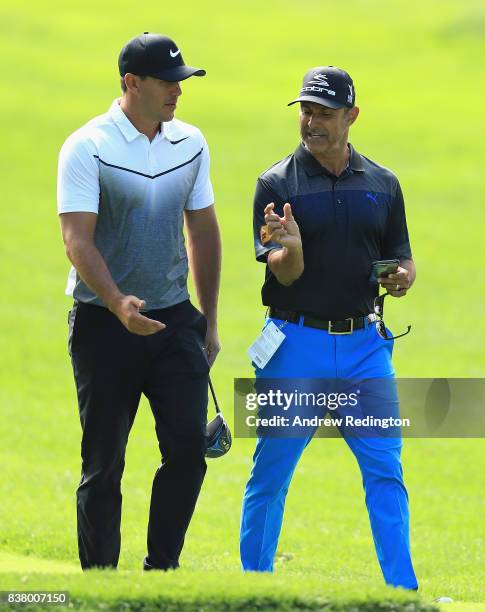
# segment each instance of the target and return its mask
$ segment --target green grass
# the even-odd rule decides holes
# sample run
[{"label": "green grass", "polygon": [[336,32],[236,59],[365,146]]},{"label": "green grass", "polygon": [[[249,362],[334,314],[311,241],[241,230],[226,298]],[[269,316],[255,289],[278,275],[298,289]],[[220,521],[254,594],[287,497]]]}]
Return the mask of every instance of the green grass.
[{"label": "green grass", "polygon": [[368,612],[402,609],[409,612],[435,610],[433,606],[420,602],[416,595],[382,586],[371,588],[362,581],[344,587],[341,583],[327,584],[325,576],[308,577],[296,573],[290,582],[284,576],[254,575],[244,575],[234,570],[224,570],[210,573],[197,570],[184,569],[162,575],[144,574],[140,571],[121,571],[116,574],[108,570],[94,570],[83,576],[79,570],[58,567],[24,575],[11,572],[1,576],[0,584],[18,584],[20,576],[22,590],[60,590],[69,591],[71,603],[77,608],[118,610],[123,609],[164,610],[209,610],[213,611],[240,610],[292,610],[296,608],[311,610],[350,610],[349,606]]},{"label": "green grass", "polygon": [[224,246],[220,325],[223,349],[212,375],[225,415],[232,417],[232,378],[252,375],[245,350],[259,330],[264,312],[258,297],[264,268],[253,260],[251,226],[252,195],[257,174],[295,148],[298,142],[296,110],[287,108],[307,67],[326,63],[344,66],[354,77],[361,114],[350,138],[359,151],[396,171],[403,187],[418,279],[409,297],[387,306],[390,326],[399,329],[412,322],[414,331],[396,346],[395,363],[399,376],[484,376],[484,276],[482,266],[484,174],[481,170],[485,118],[484,93],[485,11],[481,2],[350,0],[341,4],[311,0],[183,3],[180,7],[152,2],[131,4],[112,1],[75,3],[31,1],[4,4],[0,10],[0,50],[4,59],[2,85],[3,145],[1,149],[3,204],[1,208],[0,461],[0,589],[67,588],[78,606],[94,607],[99,602],[119,610],[124,602],[132,607],[177,605],[210,610],[297,607],[356,610],[421,609],[440,594],[459,602],[442,609],[480,611],[485,601],[484,440],[406,440],[403,461],[411,501],[413,558],[420,583],[419,597],[384,588],[373,548],[357,466],[342,440],[315,439],[303,456],[290,490],[275,576],[257,576],[240,574],[237,535],[242,492],[250,467],[254,441],[237,439],[228,457],[212,463],[188,534],[180,572],[161,576],[141,576],[151,479],[159,460],[152,416],[143,400],[129,443],[123,489],[122,551],[119,572],[80,574],[77,559],[74,495],[80,472],[79,451],[80,431],[73,380],[66,352],[66,313],[70,302],[62,295],[69,265],[64,255],[54,206],[57,152],[67,135],[94,115],[104,112],[119,93],[115,62],[119,48],[130,36],[145,30],[167,32],[180,42],[186,62],[207,68],[208,78],[186,81],[178,117],[201,127],[212,149],[212,173]]}]

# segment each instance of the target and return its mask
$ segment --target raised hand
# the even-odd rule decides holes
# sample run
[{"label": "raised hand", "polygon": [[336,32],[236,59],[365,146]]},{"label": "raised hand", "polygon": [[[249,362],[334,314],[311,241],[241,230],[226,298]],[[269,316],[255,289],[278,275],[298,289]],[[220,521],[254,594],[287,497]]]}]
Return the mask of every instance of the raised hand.
[{"label": "raised hand", "polygon": [[293,216],[290,203],[285,203],[283,210],[284,215],[282,218],[274,212],[274,202],[267,204],[265,211],[265,221],[266,225],[264,229],[267,236],[267,241],[271,241],[281,245],[291,250],[296,248],[301,249],[301,238],[299,228]]}]

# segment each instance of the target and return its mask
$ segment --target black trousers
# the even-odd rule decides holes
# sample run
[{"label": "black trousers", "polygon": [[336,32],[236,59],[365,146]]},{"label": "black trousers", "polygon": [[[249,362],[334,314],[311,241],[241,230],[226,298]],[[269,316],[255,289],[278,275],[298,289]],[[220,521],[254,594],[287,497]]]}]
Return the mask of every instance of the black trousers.
[{"label": "black trousers", "polygon": [[177,567],[186,531],[190,522],[206,471],[205,452],[205,431],[207,420],[207,395],[209,367],[203,348],[206,330],[206,319],[188,300],[169,308],[144,313],[167,324],[165,329],[151,336],[139,336],[128,331],[110,311],[102,307],[76,302],[69,314],[69,348],[77,390],[82,436],[81,452],[82,460],[81,480],[77,492],[77,517],[79,556],[82,568],[117,566],[120,552],[121,492],[121,480],[124,468],[126,445],[142,393],[148,398],[155,420],[155,425],[162,461],[155,474],[152,489],[147,541],[148,554],[144,561],[144,569]]}]

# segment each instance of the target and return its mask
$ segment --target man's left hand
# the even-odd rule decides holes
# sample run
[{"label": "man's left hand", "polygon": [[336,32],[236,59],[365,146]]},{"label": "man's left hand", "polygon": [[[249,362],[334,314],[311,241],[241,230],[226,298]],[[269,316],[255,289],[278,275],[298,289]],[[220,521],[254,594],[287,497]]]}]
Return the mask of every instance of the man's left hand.
[{"label": "man's left hand", "polygon": [[216,325],[210,325],[209,323],[207,330],[205,341],[205,345],[207,357],[210,366],[212,366],[218,354],[221,349],[218,333]]},{"label": "man's left hand", "polygon": [[383,288],[387,290],[390,295],[394,297],[403,297],[407,292],[410,286],[409,271],[402,267],[398,267],[397,271],[385,277],[378,278],[378,281]]}]

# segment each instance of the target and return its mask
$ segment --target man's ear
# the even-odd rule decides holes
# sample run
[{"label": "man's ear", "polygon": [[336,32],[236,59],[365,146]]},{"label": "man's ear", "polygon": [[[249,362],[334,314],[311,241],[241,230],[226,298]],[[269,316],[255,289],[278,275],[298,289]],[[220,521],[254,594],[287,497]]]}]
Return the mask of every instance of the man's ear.
[{"label": "man's ear", "polygon": [[358,116],[360,111],[359,107],[353,106],[355,107],[350,108],[347,113],[347,118],[348,124],[349,126],[353,124],[356,120]]},{"label": "man's ear", "polygon": [[131,73],[126,73],[124,77],[124,79],[127,90],[133,93],[138,93],[138,88],[139,90],[137,76]]}]

